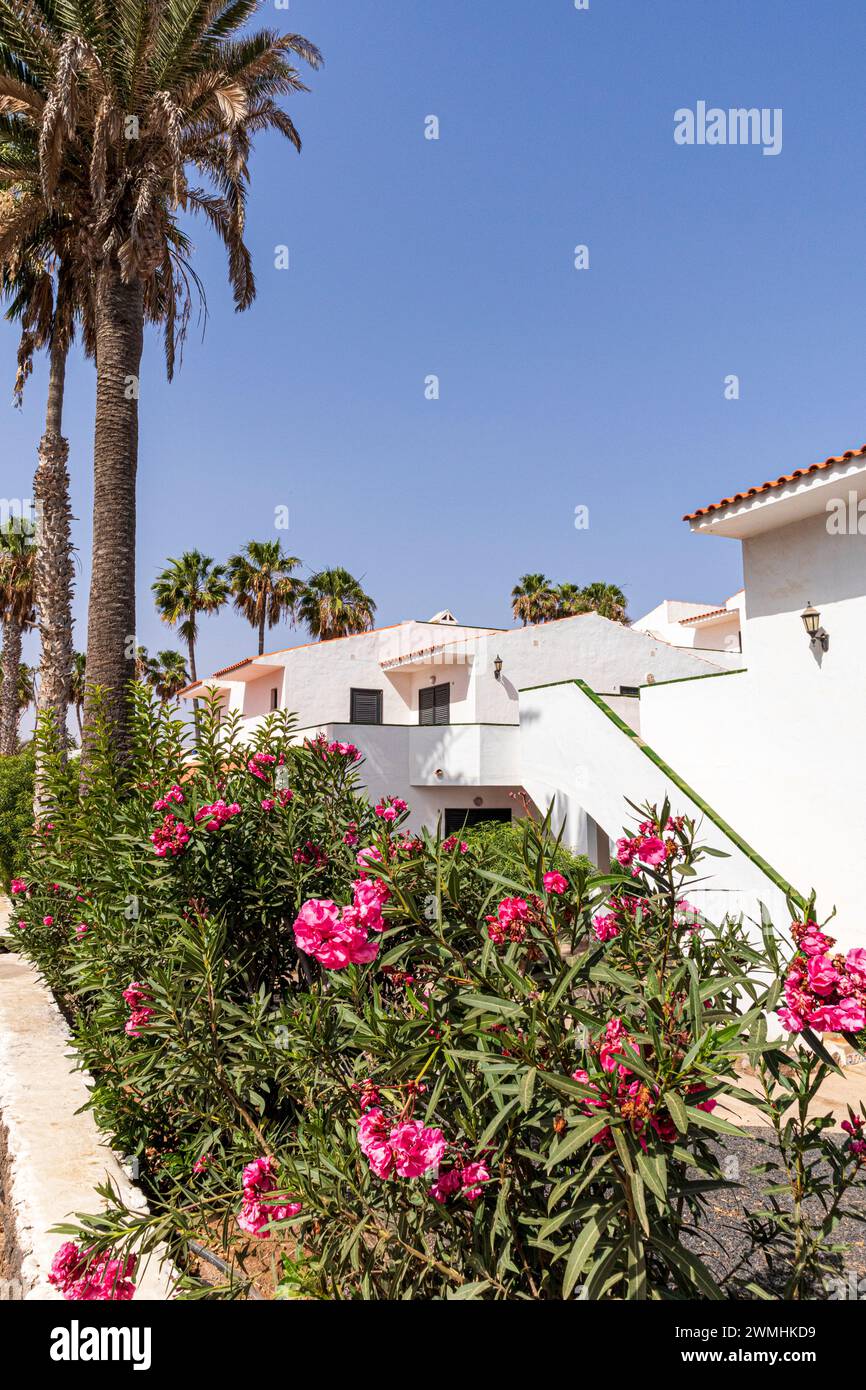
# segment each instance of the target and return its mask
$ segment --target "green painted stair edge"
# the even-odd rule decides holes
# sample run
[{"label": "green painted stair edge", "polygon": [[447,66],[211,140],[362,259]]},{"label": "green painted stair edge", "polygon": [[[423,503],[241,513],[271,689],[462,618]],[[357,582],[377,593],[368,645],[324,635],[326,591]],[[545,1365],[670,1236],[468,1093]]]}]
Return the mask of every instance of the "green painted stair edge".
[{"label": "green painted stair edge", "polygon": [[575,685],[613,723],[662,771],[683,794],[689,797],[741,852],[802,911],[807,910],[807,900],[796,890],[754,849],[692,788],[626,723],[616,713],[586,682],[578,677],[566,681],[552,682],[538,686],[522,688],[527,692],[544,689],[559,685]]}]

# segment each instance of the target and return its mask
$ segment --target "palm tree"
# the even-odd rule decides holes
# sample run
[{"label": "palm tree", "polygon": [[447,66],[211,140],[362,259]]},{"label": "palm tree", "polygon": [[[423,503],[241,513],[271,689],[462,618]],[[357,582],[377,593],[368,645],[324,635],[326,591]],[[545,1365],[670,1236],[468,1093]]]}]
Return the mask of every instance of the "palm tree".
[{"label": "palm tree", "polygon": [[300,564],[299,558],[283,554],[279,540],[265,542],[250,542],[237,554],[228,559],[228,576],[235,607],[258,631],[258,655],[264,654],[265,626],[273,627],[283,618],[293,618],[304,585],[290,573]]},{"label": "palm tree", "polygon": [[567,617],[577,615],[589,611],[590,605],[583,589],[572,583],[564,583],[557,586],[555,590],[556,611],[555,617]]},{"label": "palm tree", "polygon": [[199,615],[215,613],[226,603],[229,593],[225,567],[214,564],[213,560],[197,551],[191,551],[169,561],[169,565],[157,578],[152,587],[157,611],[164,622],[177,627],[181,639],[186,642],[189,655],[189,672],[192,683],[197,680],[195,653]]},{"label": "palm tree", "polygon": [[553,616],[556,610],[556,595],[547,577],[539,573],[533,573],[522,576],[512,591],[512,610],[515,617],[521,619],[523,624],[544,622]]},{"label": "palm tree", "polygon": [[627,598],[618,586],[603,582],[595,582],[585,586],[582,592],[588,611],[594,611],[601,616],[622,624],[627,624]]},{"label": "palm tree", "polygon": [[86,671],[86,657],[84,653],[74,651],[70,687],[70,702],[74,707],[79,734],[79,745],[83,739],[82,715],[85,695]]},{"label": "palm tree", "polygon": [[[256,0],[121,0],[113,5],[54,4],[52,0],[3,0],[0,8],[0,121],[27,123],[38,151],[42,200],[52,214],[61,206],[71,183],[80,197],[76,226],[92,290],[97,383],[94,459],[94,520],[88,631],[88,684],[84,727],[92,689],[102,687],[120,751],[127,743],[126,685],[133,671],[128,639],[135,630],[135,487],[138,445],[138,394],[148,287],[161,272],[164,284],[174,285],[175,209],[202,214],[228,247],[228,272],[238,311],[247,308],[256,294],[250,259],[243,237],[252,139],[260,130],[276,129],[300,149],[299,133],[276,99],[306,89],[290,59],[293,54],[314,68],[322,63],[318,51],[305,38],[263,30],[239,35],[257,7]],[[215,191],[188,183],[189,167]],[[173,328],[176,296],[167,289],[167,306]]]},{"label": "palm tree", "polygon": [[139,652],[144,654],[144,670],[137,678],[152,687],[160,701],[166,703],[174,699],[189,682],[189,676],[184,658],[179,652],[172,650],[159,651],[154,658],[148,656],[144,648],[139,648]]},{"label": "palm tree", "polygon": [[306,624],[312,636],[323,641],[371,630],[376,605],[357,580],[346,569],[337,567],[320,571],[312,575],[305,585],[298,603],[299,616]]},{"label": "palm tree", "polygon": [[35,546],[32,533],[27,526],[10,520],[0,531],[0,619],[3,631],[2,666],[2,684],[0,688],[0,755],[12,755],[17,751],[19,710],[18,704],[21,658],[22,634],[34,625],[35,573]]}]

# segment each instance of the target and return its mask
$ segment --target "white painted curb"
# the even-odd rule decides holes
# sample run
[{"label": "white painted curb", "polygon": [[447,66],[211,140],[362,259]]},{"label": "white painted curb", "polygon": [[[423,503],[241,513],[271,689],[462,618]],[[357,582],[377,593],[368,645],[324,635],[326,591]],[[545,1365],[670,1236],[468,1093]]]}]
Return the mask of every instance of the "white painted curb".
[{"label": "white painted curb", "polygon": [[[92,1079],[86,1072],[73,1070],[68,1029],[46,985],[29,963],[15,954],[0,952],[0,1121],[6,1129],[10,1176],[7,1198],[20,1257],[24,1299],[57,1300],[63,1296],[46,1282],[51,1263],[63,1237],[51,1233],[51,1227],[96,1209],[95,1186],[110,1180],[131,1210],[147,1211],[147,1203],[99,1132],[91,1112],[76,1113],[87,1101]],[[165,1300],[171,1296],[172,1268],[166,1256],[162,1265],[155,1252],[137,1283],[135,1300]]]}]

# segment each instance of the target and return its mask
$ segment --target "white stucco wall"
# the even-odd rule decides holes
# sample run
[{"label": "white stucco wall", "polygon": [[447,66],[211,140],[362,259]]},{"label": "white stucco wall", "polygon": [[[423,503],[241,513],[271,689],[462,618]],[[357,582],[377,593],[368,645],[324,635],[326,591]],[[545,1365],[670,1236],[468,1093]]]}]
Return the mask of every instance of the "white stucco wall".
[{"label": "white stucco wall", "polygon": [[[862,846],[866,840],[862,692],[866,689],[866,541],[861,535],[828,535],[825,515],[819,514],[743,540],[746,608],[743,642],[747,673],[644,690],[641,697],[642,737],[709,801],[802,892],[817,891],[819,918],[838,911],[831,930],[845,947],[866,941],[861,882]],[[827,653],[810,647],[799,615],[810,600],[819,610],[830,640]]]},{"label": "white stucco wall", "polygon": [[[553,802],[555,825],[566,819],[566,841],[581,847],[593,822],[615,839],[626,825],[632,834],[634,826],[626,798],[639,805],[648,801],[660,806],[669,795],[673,814],[689,814],[701,823],[700,839],[728,857],[707,859],[706,879],[687,890],[686,897],[715,921],[728,912],[759,921],[762,902],[779,925],[787,927],[784,891],[708,816],[704,810],[643,752],[639,744],[626,734],[578,686],[568,683],[524,693],[521,697],[521,755],[526,789],[543,810]],[[698,684],[709,686],[726,684],[738,677],[724,676]],[[750,847],[777,869],[759,841]],[[693,788],[707,802],[703,788]]]}]

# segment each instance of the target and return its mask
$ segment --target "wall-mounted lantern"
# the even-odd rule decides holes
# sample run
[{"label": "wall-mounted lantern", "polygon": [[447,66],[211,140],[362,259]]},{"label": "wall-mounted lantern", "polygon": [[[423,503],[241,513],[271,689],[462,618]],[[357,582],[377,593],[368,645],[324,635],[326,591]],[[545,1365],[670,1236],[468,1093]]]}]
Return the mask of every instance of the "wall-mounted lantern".
[{"label": "wall-mounted lantern", "polygon": [[494,661],[494,673],[496,681],[500,681],[503,667],[503,660],[500,655],[497,655]]},{"label": "wall-mounted lantern", "polygon": [[820,624],[820,612],[813,607],[810,602],[800,615],[811,644],[820,646],[825,652],[828,648],[829,636]]}]

